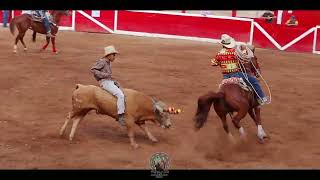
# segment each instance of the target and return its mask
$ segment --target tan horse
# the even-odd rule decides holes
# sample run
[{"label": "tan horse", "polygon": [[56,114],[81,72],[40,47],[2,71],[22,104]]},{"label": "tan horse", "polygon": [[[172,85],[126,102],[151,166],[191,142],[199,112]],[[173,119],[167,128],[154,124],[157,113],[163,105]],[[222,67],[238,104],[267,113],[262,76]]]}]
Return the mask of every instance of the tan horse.
[{"label": "tan horse", "polygon": [[[171,122],[169,115],[168,109],[165,103],[156,100],[140,92],[130,89],[123,89],[125,95],[126,101],[126,112],[125,116],[129,139],[132,147],[137,148],[138,146],[134,139],[134,125],[139,126],[146,134],[151,141],[156,142],[158,141],[151,133],[144,122],[151,121],[155,123],[159,123],[163,128],[170,128]],[[66,127],[70,120],[74,121],[73,122],[71,132],[69,136],[69,140],[72,141],[74,137],[76,129],[79,123],[90,110],[95,110],[97,114],[104,114],[117,119],[117,103],[116,98],[101,88],[96,86],[90,85],[85,85],[77,84],[72,97],[72,110],[69,114],[67,119],[63,125],[60,131],[60,137],[64,134]]]}]

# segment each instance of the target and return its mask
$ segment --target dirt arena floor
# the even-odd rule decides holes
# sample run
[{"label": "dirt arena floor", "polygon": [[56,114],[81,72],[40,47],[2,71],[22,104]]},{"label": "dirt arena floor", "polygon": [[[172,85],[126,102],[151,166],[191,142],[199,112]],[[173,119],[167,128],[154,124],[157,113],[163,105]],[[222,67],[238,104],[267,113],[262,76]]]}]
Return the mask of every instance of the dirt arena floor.
[{"label": "dirt arena floor", "polygon": [[[196,109],[197,97],[210,90],[216,90],[222,78],[219,67],[210,67],[210,57],[220,49],[217,44],[177,40],[79,32],[59,32],[57,40],[58,55],[51,54],[51,48],[40,54],[39,49],[44,44],[45,38],[39,34],[36,44],[31,42],[31,31],[26,34],[25,41],[29,49],[25,54],[20,43],[18,54],[12,54],[13,38],[8,29],[0,28],[0,92],[1,96],[0,111],[0,169],[45,169],[49,168],[106,169],[149,169],[149,159],[155,152],[164,152],[170,155],[171,169],[262,168],[320,168],[320,113],[319,109],[320,103],[320,55],[292,53],[260,49],[256,50],[264,77],[269,84],[272,92],[272,103],[262,108],[262,117],[264,129],[270,137],[265,144],[259,144],[256,137],[256,127],[248,115],[241,121],[248,135],[248,141],[234,146],[229,144],[217,115],[211,110],[207,124],[199,132],[194,132],[192,120]],[[124,87],[135,89],[156,97],[173,106],[182,108],[185,112],[179,115],[172,115],[173,129],[165,130],[153,124],[149,125],[151,131],[160,141],[156,144],[150,142],[141,130],[137,128],[136,140],[141,147],[135,150],[130,147],[126,130],[111,118],[90,112],[78,127],[74,142],[69,142],[67,136],[59,138],[58,133],[71,107],[71,95],[77,83],[98,85],[89,70],[91,66],[103,53],[103,46],[114,44],[121,53],[117,61],[113,63],[114,76]],[[239,141],[239,135],[228,118],[228,122],[235,137]]]}]

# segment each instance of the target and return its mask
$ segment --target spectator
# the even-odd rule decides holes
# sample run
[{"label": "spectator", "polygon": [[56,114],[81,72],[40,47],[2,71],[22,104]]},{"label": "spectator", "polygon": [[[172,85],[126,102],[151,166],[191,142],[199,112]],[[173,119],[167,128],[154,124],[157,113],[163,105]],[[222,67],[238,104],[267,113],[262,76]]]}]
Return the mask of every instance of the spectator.
[{"label": "spectator", "polygon": [[275,18],[274,14],[272,13],[274,12],[269,11],[265,12],[262,16],[263,19],[264,17],[267,23],[272,23],[274,18]]},{"label": "spectator", "polygon": [[9,16],[9,10],[4,10],[2,11],[3,13],[3,27],[7,27],[8,20]]},{"label": "spectator", "polygon": [[290,19],[287,20],[286,25],[289,26],[297,26],[298,24],[298,22],[295,16],[293,14],[290,18]]}]

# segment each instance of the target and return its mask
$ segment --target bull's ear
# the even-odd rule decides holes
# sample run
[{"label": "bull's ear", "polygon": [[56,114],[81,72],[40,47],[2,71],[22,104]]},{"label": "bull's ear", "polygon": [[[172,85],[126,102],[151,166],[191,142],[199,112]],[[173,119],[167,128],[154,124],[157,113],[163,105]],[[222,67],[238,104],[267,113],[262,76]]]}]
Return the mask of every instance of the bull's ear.
[{"label": "bull's ear", "polygon": [[163,108],[159,105],[157,105],[159,104],[155,105],[155,111],[159,113],[162,113],[163,112]]}]

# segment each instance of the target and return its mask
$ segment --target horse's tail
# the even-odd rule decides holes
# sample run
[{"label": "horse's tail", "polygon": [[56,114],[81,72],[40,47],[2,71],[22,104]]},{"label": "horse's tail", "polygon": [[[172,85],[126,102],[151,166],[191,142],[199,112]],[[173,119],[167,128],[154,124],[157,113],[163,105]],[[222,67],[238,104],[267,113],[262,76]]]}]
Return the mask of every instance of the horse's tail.
[{"label": "horse's tail", "polygon": [[15,18],[13,18],[13,20],[12,18],[9,26],[11,34],[14,35],[15,29]]},{"label": "horse's tail", "polygon": [[211,106],[214,101],[224,97],[224,93],[220,92],[216,93],[211,91],[210,90],[207,94],[203,95],[198,98],[198,105],[196,114],[194,119],[195,123],[195,129],[197,129],[197,130],[201,128],[207,120],[208,114],[210,110]]},{"label": "horse's tail", "polygon": [[35,42],[36,42],[36,33],[37,35],[36,31],[33,31],[32,37],[32,41]]}]

